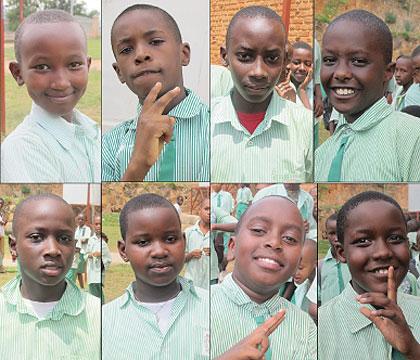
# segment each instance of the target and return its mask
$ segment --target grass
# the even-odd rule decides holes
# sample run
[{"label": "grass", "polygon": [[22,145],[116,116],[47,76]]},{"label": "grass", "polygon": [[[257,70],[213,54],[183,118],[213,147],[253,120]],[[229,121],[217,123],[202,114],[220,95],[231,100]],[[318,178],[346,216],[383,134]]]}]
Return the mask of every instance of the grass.
[{"label": "grass", "polygon": [[324,258],[330,246],[328,241],[326,240],[318,240],[318,259],[320,259]]},{"label": "grass", "polygon": [[[25,86],[19,87],[11,75],[8,71],[6,74],[6,136],[17,127],[17,125],[21,123],[25,117],[30,112],[32,101],[28,94]],[[95,121],[99,122],[101,118],[101,72],[93,70],[89,72],[89,82],[85,93],[77,106],[78,110],[90,117]]]},{"label": "grass", "polygon": [[104,287],[105,299],[107,303],[122,295],[127,287],[134,279],[134,275],[130,265],[128,264],[120,264],[118,265],[111,265],[109,269],[105,272],[105,282]]},{"label": "grass", "polygon": [[325,129],[323,123],[321,122],[319,126],[319,143],[318,147],[320,145],[327,140],[330,136],[330,135],[329,131]]},{"label": "grass", "polygon": [[17,268],[15,267],[6,267],[7,273],[0,273],[0,287],[1,287],[6,283],[16,276],[17,272]]},{"label": "grass", "polygon": [[119,213],[105,213],[104,215],[103,213],[102,231],[107,235],[109,240],[108,242],[108,246],[111,252],[117,252],[117,242],[121,237],[119,229]]}]

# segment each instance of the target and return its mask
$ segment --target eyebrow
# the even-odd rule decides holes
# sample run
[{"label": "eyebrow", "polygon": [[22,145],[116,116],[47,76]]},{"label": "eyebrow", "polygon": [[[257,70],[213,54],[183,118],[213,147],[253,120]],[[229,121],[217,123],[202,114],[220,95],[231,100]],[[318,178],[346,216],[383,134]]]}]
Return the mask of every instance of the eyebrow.
[{"label": "eyebrow", "polygon": [[[269,218],[262,216],[255,216],[249,220],[249,222],[254,221],[262,221],[269,224],[272,224],[272,220]],[[292,229],[300,231],[302,231],[302,227],[292,223],[286,223],[281,226],[284,227],[288,229]]]},{"label": "eyebrow", "polygon": [[[158,34],[162,34],[166,35],[166,34],[163,30],[153,29],[152,30],[146,31],[143,35],[143,37],[149,37]],[[117,46],[121,44],[129,42],[133,40],[133,36],[131,35],[127,36],[124,36],[121,38],[117,40]]]}]

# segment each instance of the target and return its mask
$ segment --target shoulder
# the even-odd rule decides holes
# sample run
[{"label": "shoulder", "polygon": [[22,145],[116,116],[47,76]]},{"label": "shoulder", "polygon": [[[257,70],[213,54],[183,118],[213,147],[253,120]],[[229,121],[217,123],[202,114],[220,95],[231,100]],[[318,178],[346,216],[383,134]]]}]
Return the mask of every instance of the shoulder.
[{"label": "shoulder", "polygon": [[121,123],[112,129],[106,132],[103,136],[103,142],[106,143],[111,143],[117,141],[121,141],[122,137],[129,131],[129,129],[135,126],[136,120],[135,118],[128,120]]},{"label": "shoulder", "polygon": [[102,306],[103,320],[105,321],[109,321],[109,317],[115,316],[120,311],[122,306],[124,305],[127,300],[127,295],[125,292],[124,294],[117,298]]}]

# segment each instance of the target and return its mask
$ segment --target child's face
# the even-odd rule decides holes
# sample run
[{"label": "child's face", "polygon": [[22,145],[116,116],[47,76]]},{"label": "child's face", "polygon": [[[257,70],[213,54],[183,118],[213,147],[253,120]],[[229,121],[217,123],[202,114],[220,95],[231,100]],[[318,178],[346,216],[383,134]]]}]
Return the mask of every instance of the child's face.
[{"label": "child's face", "polygon": [[326,232],[327,238],[332,248],[335,248],[338,242],[337,238],[336,229],[337,225],[337,221],[335,220],[328,220],[326,223]]},{"label": "child's face", "polygon": [[207,198],[202,204],[199,214],[200,218],[203,223],[208,224],[210,223],[210,212],[211,214],[210,207],[210,202]]},{"label": "child's face", "polygon": [[413,62],[414,72],[413,74],[414,82],[419,83],[420,83],[420,55],[416,55],[418,56],[413,57]]},{"label": "child's face", "polygon": [[86,42],[82,30],[78,24],[69,22],[63,23],[37,24],[29,24],[25,25],[20,47],[21,59],[19,64],[14,62],[10,64],[10,69],[15,79],[20,86],[26,84],[28,93],[34,102],[51,114],[63,117],[71,122],[72,112],[79,100],[85,92],[88,81],[88,72],[91,59],[87,56]]},{"label": "child's face", "polygon": [[413,78],[413,73],[414,69],[413,67],[413,63],[411,59],[403,58],[401,58],[396,61],[395,74],[395,79],[398,85],[403,86],[404,86],[412,82]]},{"label": "child's face", "polygon": [[23,278],[27,286],[33,284],[40,284],[46,286],[53,286],[59,284],[64,278],[72,263],[75,249],[74,232],[75,228],[74,215],[69,207],[57,200],[53,199],[43,199],[31,201],[25,205],[16,224],[16,233],[14,236],[16,240],[13,247],[16,251],[21,267]]},{"label": "child's face", "polygon": [[95,232],[96,234],[100,234],[101,232],[101,217],[95,217],[94,222],[94,226]]},{"label": "child's face", "polygon": [[341,244],[337,247],[339,259],[347,263],[352,276],[352,285],[357,293],[376,292],[387,293],[387,273],[389,266],[393,266],[395,270],[396,285],[399,286],[407,273],[410,257],[405,221],[396,207],[386,201],[368,201],[361,204],[348,213],[347,226],[344,232],[344,248]]},{"label": "child's face", "polygon": [[239,231],[229,244],[229,248],[235,259],[235,265],[233,273],[238,282],[245,288],[254,293],[265,295],[271,295],[277,291],[280,285],[288,280],[296,271],[301,254],[304,236],[304,227],[302,218],[296,206],[288,200],[280,197],[267,197],[256,202],[249,208],[242,221]]},{"label": "child's face", "polygon": [[79,227],[81,227],[85,225],[86,221],[86,220],[85,216],[80,214],[80,215],[77,216],[77,223]]},{"label": "child's face", "polygon": [[299,49],[294,49],[290,65],[291,75],[297,83],[302,83],[305,79],[308,73],[312,66],[312,52],[307,49],[297,48]]},{"label": "child's face", "polygon": [[121,256],[130,262],[136,276],[137,281],[156,287],[160,287],[168,285],[175,281],[183,266],[185,253],[185,241],[176,212],[172,209],[168,208],[149,208],[131,212],[128,216],[128,223],[125,240],[118,243]]},{"label": "child's face", "polygon": [[[316,248],[313,244],[309,245],[305,244],[302,251],[302,256],[299,263],[298,268],[294,276],[294,280],[296,284],[302,284],[311,274],[315,270],[316,264]],[[309,242],[314,240],[306,240]]]},{"label": "child's face", "polygon": [[261,17],[254,18],[239,18],[233,28],[227,49],[221,48],[221,54],[228,64],[231,71],[233,81],[235,86],[234,90],[246,103],[261,103],[269,97],[278,81],[283,68],[285,48],[285,35],[281,25],[277,21]]},{"label": "child's face", "polygon": [[[377,36],[373,36],[372,32],[364,26],[347,20],[343,20],[336,24],[326,32],[323,38],[322,53],[321,82],[332,104],[339,112],[344,114],[348,122],[353,122],[368,108],[383,96],[385,83],[393,76],[393,65],[385,63],[381,41]],[[351,30],[351,36],[348,35]]]},{"label": "child's face", "polygon": [[167,22],[163,15],[156,11],[144,10],[134,10],[122,16],[115,24],[112,37],[112,46],[117,62],[113,66],[121,82],[126,83],[130,90],[136,94],[142,103],[154,85],[158,82],[162,82],[162,88],[159,96],[178,86],[183,87],[182,66],[188,65],[190,57],[189,45],[185,43],[179,43],[176,39],[171,26]]}]

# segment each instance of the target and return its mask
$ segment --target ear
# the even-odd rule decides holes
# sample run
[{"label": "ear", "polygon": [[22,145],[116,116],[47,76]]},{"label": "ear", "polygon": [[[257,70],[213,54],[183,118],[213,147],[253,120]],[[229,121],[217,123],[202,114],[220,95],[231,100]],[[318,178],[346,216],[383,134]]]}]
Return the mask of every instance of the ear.
[{"label": "ear", "polygon": [[236,236],[231,236],[230,240],[229,238],[228,246],[227,261],[229,262],[235,260],[236,239]]},{"label": "ear", "polygon": [[11,233],[8,237],[9,246],[11,255],[13,257],[17,257],[16,240],[15,236],[12,234]]},{"label": "ear", "polygon": [[116,62],[112,64],[113,68],[116,73],[118,78],[123,85],[126,82],[124,77],[121,72],[119,66],[118,68],[118,64]]},{"label": "ear", "polygon": [[87,57],[87,61],[88,69],[89,71],[91,64],[91,59],[92,61],[91,57]]},{"label": "ear", "polygon": [[24,85],[24,81],[21,75],[21,71],[20,64],[17,62],[13,62],[15,61],[9,63],[9,69],[12,75],[19,86],[20,86]]},{"label": "ear", "polygon": [[345,263],[347,262],[346,259],[344,252],[344,248],[342,244],[340,243],[336,243],[334,247],[337,257],[340,262]]},{"label": "ear", "polygon": [[227,51],[225,46],[221,46],[220,49],[220,54],[222,65],[227,67],[229,64],[227,57]]},{"label": "ear", "polygon": [[394,62],[390,62],[386,67],[385,73],[384,75],[384,79],[385,81],[389,81],[393,76],[395,71],[396,63]]},{"label": "ear", "polygon": [[191,52],[189,43],[185,42],[181,44],[181,62],[182,66],[187,66],[190,62],[190,60]]},{"label": "ear", "polygon": [[124,240],[119,240],[117,244],[118,250],[121,257],[125,262],[127,262],[129,261],[126,253],[126,245]]}]

